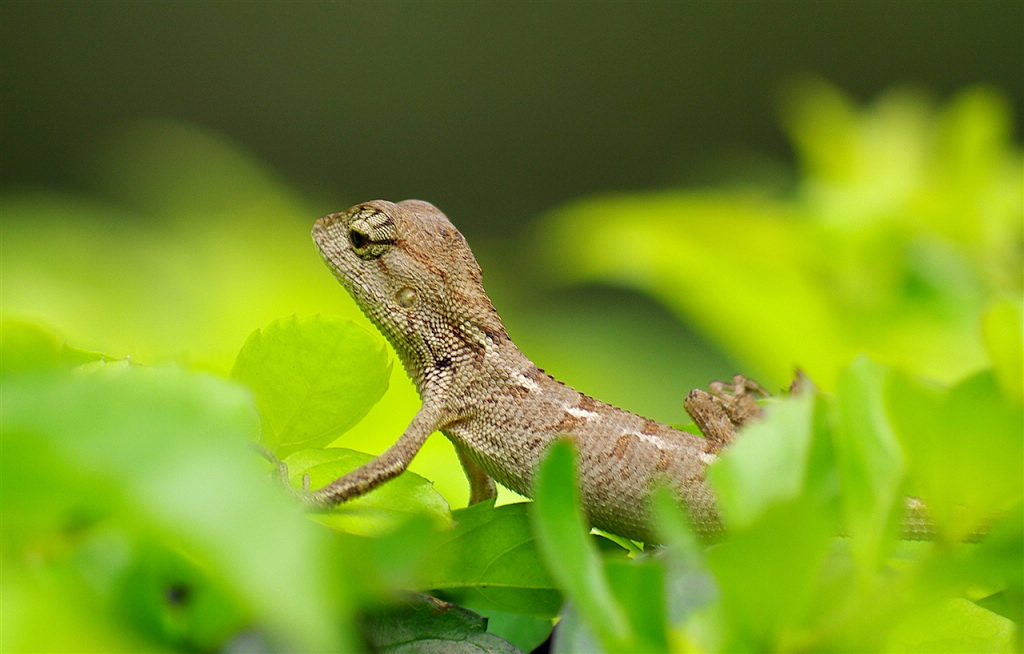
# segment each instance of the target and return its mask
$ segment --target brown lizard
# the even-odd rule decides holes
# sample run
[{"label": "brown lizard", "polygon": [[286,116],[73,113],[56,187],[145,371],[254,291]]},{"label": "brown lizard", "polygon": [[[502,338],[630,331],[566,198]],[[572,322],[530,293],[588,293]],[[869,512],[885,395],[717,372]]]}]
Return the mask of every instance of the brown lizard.
[{"label": "brown lizard", "polygon": [[662,479],[682,498],[698,531],[709,534],[720,528],[714,495],[704,481],[706,467],[728,442],[737,424],[756,408],[737,379],[742,416],[716,393],[691,392],[684,403],[710,437],[702,438],[626,411],[584,394],[546,374],[515,346],[483,287],[481,271],[466,240],[441,211],[425,201],[408,200],[398,204],[377,200],[319,218],[312,234],[324,260],[364,312],[392,344],[422,398],[423,405],[400,438],[376,459],[305,496],[312,505],[331,506],[366,492],[404,471],[430,434],[439,430],[453,442],[471,487],[471,504],[495,496],[494,480],[523,495],[530,496],[532,476],[552,440],[564,435],[573,439],[578,450],[582,506],[592,524],[607,531],[642,540],[652,539],[647,497],[654,484]]},{"label": "brown lizard", "polygon": [[[758,385],[738,375],[731,386],[713,383],[710,393],[694,389],[683,402],[705,437],[679,430],[590,397],[548,375],[523,354],[512,341],[482,285],[482,273],[465,238],[438,208],[424,201],[408,200],[396,204],[378,199],[317,219],[312,236],[326,263],[369,318],[390,341],[421,396],[422,406],[400,438],[377,458],[320,489],[300,493],[309,505],[329,507],[362,494],[403,472],[431,433],[440,430],[454,445],[470,485],[470,504],[495,496],[494,480],[525,496],[531,496],[531,480],[550,442],[561,436],[572,438],[577,448],[582,506],[593,526],[643,542],[654,540],[647,498],[655,483],[666,482],[685,504],[696,532],[708,536],[722,529],[713,492],[705,481],[705,471],[743,423],[761,414],[754,398],[766,394]],[[906,528],[908,537],[929,537],[932,528],[920,508],[911,503]]]}]

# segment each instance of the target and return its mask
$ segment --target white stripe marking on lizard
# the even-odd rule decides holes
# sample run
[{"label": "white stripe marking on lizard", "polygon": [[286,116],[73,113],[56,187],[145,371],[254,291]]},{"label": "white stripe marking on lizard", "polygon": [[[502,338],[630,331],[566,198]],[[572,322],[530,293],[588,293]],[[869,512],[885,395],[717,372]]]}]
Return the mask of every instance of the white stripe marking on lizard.
[{"label": "white stripe marking on lizard", "polygon": [[577,407],[568,407],[564,410],[572,416],[586,420],[600,420],[601,416],[599,413]]}]

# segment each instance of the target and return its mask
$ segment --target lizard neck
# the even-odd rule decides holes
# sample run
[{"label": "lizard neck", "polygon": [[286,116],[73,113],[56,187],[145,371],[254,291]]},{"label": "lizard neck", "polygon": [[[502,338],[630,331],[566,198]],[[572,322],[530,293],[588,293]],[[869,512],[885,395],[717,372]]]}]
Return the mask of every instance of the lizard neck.
[{"label": "lizard neck", "polygon": [[477,321],[449,321],[444,329],[418,330],[407,332],[388,329],[386,325],[377,324],[394,348],[403,366],[421,397],[428,395],[450,397],[461,392],[471,393],[471,397],[502,383],[510,374],[534,366],[514,344],[492,307],[493,316],[481,326]]}]

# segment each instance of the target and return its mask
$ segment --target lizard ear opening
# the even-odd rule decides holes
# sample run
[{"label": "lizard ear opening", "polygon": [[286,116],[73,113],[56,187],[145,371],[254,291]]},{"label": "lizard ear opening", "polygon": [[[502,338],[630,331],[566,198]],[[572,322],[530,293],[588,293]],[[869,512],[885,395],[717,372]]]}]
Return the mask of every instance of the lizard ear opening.
[{"label": "lizard ear opening", "polygon": [[416,304],[418,297],[415,289],[408,287],[404,287],[400,289],[396,295],[396,300],[401,307],[405,308],[411,308]]}]

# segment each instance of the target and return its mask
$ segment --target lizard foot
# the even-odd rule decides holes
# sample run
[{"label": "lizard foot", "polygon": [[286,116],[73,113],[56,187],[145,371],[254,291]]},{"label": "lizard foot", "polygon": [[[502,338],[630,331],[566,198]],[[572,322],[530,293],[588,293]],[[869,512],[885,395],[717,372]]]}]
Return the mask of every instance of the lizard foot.
[{"label": "lizard foot", "polygon": [[279,483],[288,493],[297,499],[303,504],[310,507],[320,507],[322,504],[310,489],[310,478],[308,474],[303,475],[301,488],[297,488],[291,483],[288,465],[260,443],[252,445],[260,455],[275,466]]},{"label": "lizard foot", "polygon": [[735,375],[731,383],[715,381],[709,385],[710,392],[699,389],[692,390],[684,400],[684,407],[701,431],[710,442],[712,451],[717,452],[732,442],[737,431],[746,423],[761,416],[761,409],[756,400],[769,397],[769,393],[755,381],[740,375]]}]

